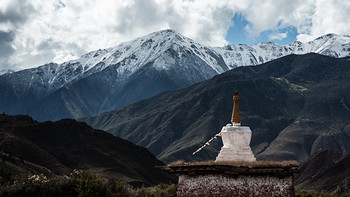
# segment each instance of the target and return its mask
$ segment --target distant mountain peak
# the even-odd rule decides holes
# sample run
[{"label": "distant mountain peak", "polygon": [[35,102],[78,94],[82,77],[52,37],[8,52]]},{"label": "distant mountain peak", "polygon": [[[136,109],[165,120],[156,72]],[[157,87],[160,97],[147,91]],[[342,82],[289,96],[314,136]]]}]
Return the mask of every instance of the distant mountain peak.
[{"label": "distant mountain peak", "polygon": [[12,70],[13,69],[2,69],[4,70],[0,70],[0,75],[7,74],[7,73],[10,74],[16,71]]},{"label": "distant mountain peak", "polygon": [[158,31],[148,34],[148,36],[153,35],[160,35],[164,36],[173,35],[178,35],[182,36],[181,34],[176,31],[172,29],[164,29],[166,30],[162,30]]},{"label": "distant mountain peak", "polygon": [[323,35],[315,39],[316,40],[322,39],[326,39],[336,37],[341,37],[338,35],[333,33],[330,33]]},{"label": "distant mountain peak", "polygon": [[[173,44],[184,45],[188,45],[188,43],[193,43],[195,42],[191,39],[186,37],[172,29],[166,29],[168,30],[157,31],[159,32],[154,32],[145,36],[141,37],[137,39],[136,40],[140,39],[143,45],[146,42],[154,42],[161,46],[164,46],[169,48]],[[166,46],[165,44],[166,42]]]},{"label": "distant mountain peak", "polygon": [[[215,48],[202,45],[190,39],[171,29],[166,30],[157,31],[130,41],[121,43],[114,47],[92,51],[83,55],[78,59],[65,62],[61,64],[50,63],[39,67],[20,71],[10,74],[0,75],[0,81],[5,91],[0,91],[0,110],[9,113],[26,113],[37,105],[41,105],[43,99],[47,98],[48,102],[52,102],[47,97],[63,88],[67,91],[80,81],[99,76],[105,92],[110,95],[100,95],[99,102],[93,102],[94,107],[86,104],[71,106],[70,102],[82,102],[87,96],[76,95],[68,101],[65,94],[61,93],[59,97],[63,99],[68,111],[66,117],[77,117],[83,115],[89,115],[123,106],[137,100],[151,96],[162,91],[184,87],[210,78],[216,75],[240,66],[258,65],[291,54],[303,54],[311,52],[334,57],[341,57],[350,56],[350,36],[327,35],[323,38],[306,43],[297,41],[288,45],[281,45],[271,42],[265,42],[254,45],[241,44]],[[128,95],[134,99],[126,98],[121,95],[117,95],[126,102],[115,101],[108,107],[103,107],[111,95],[125,92],[136,86],[140,88],[133,92],[139,96]],[[143,93],[145,85],[159,87]],[[146,84],[136,85],[136,77],[140,80],[149,80]],[[88,114],[80,111],[82,106],[87,108]]]}]

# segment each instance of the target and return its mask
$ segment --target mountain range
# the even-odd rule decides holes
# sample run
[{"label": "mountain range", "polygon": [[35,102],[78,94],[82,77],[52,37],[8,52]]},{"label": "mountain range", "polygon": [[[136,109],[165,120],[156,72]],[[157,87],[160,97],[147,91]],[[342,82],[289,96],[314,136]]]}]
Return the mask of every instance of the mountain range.
[{"label": "mountain range", "polygon": [[176,177],[168,174],[155,167],[165,165],[157,159],[145,148],[138,146],[120,138],[100,130],[93,129],[84,123],[69,119],[65,119],[55,122],[38,122],[27,116],[22,115],[12,116],[0,114],[0,154],[2,158],[0,175],[1,185],[5,179],[9,181],[16,176],[24,176],[24,174],[41,173],[48,175],[62,175],[71,173],[74,169],[81,170],[88,170],[101,176],[112,179],[119,179],[124,180],[138,186],[145,185],[152,185],[163,183],[176,182]]},{"label": "mountain range", "polygon": [[212,47],[204,46],[171,30],[164,30],[141,37],[129,42],[122,43],[116,47],[94,51],[86,54],[77,59],[60,64],[50,63],[39,67],[15,72],[5,70],[0,77],[0,111],[10,114],[28,114],[37,120],[57,120],[63,118],[78,118],[84,116],[90,116],[117,109],[140,100],[150,97],[162,92],[188,86],[211,78],[216,75],[240,66],[257,65],[290,54],[301,54],[313,52],[337,58],[350,56],[350,36],[341,36],[333,34],[328,34],[306,43],[298,42],[282,46],[271,42],[254,45],[230,45],[223,47]]},{"label": "mountain range", "polygon": [[206,148],[195,155],[191,155],[195,150],[220,131],[223,126],[230,122],[233,102],[232,97],[235,90],[240,91],[240,105],[242,124],[250,127],[253,132],[251,146],[257,158],[267,160],[296,160],[302,163],[311,155],[320,149],[334,150],[346,153],[350,151],[350,120],[350,58],[336,58],[315,54],[306,54],[304,55],[290,55],[256,66],[239,67],[214,77],[206,81],[185,88],[163,93],[148,99],[127,106],[121,109],[90,117],[80,119],[93,127],[104,130],[147,148],[160,159],[165,162],[171,162],[177,160],[214,160],[222,145],[221,139],[215,140]]}]

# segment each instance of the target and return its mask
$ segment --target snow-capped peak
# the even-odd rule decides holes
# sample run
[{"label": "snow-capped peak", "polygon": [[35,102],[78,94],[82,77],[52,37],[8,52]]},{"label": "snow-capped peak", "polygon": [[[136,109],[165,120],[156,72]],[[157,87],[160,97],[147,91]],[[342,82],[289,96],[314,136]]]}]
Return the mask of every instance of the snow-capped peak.
[{"label": "snow-capped peak", "polygon": [[225,62],[231,69],[240,66],[255,65],[260,64],[291,54],[304,54],[312,52],[320,54],[339,58],[342,57],[350,56],[350,36],[342,36],[334,34],[327,34],[316,39],[308,42],[304,42],[296,41],[288,45],[279,45],[275,43],[269,42],[264,42],[254,45],[230,45],[220,48],[215,48],[216,51],[221,54],[225,61]]},{"label": "snow-capped peak", "polygon": [[[83,55],[78,59],[58,64],[51,63],[36,68],[19,71],[21,76],[28,75],[27,82],[22,82],[30,86],[33,84],[40,84],[51,92],[70,83],[103,70],[111,66],[117,71],[118,75],[117,80],[124,80],[148,63],[152,63],[153,67],[159,70],[182,69],[186,71],[191,63],[184,68],[172,68],[175,66],[181,66],[181,64],[175,64],[174,61],[179,61],[186,56],[190,56],[197,59],[197,65],[203,64],[206,67],[196,68],[198,72],[211,72],[206,77],[211,77],[213,73],[218,74],[239,66],[256,65],[290,54],[303,54],[312,52],[335,57],[341,57],[350,56],[350,36],[341,36],[334,34],[327,34],[309,42],[301,42],[297,41],[288,45],[280,45],[270,42],[265,42],[254,45],[249,45],[241,44],[215,48],[204,46],[180,34],[173,30],[169,29],[152,33],[142,37],[126,42],[120,44],[115,47],[93,51]],[[9,73],[13,71],[1,71],[0,74]]]},{"label": "snow-capped peak", "polygon": [[[76,61],[81,63],[86,71],[91,69],[102,62],[104,66],[99,67],[96,71],[101,70],[110,65],[115,65],[119,63],[123,64],[117,69],[121,74],[125,72],[132,73],[148,62],[154,61],[168,50],[173,49],[179,52],[179,58],[181,58],[181,49],[187,49],[195,54],[199,57],[219,73],[224,71],[221,67],[217,66],[217,62],[212,59],[208,53],[209,48],[201,45],[188,38],[185,37],[173,30],[168,30],[158,31],[128,42],[124,42],[113,48],[91,52],[83,56]],[[154,64],[162,69],[170,69],[163,64]],[[123,63],[127,60],[127,64]]]},{"label": "snow-capped peak", "polygon": [[103,70],[108,67],[113,66],[118,73],[117,81],[123,80],[127,78],[143,66],[152,61],[153,65],[156,69],[167,70],[174,66],[167,59],[165,54],[170,50],[176,51],[179,59],[186,52],[194,54],[209,65],[218,75],[228,69],[220,67],[216,59],[212,57],[212,53],[218,55],[208,47],[203,46],[190,39],[185,37],[173,30],[162,30],[164,31],[155,32],[137,39],[119,44],[115,47],[93,51],[83,55],[78,59],[65,62],[61,64],[51,63],[35,68],[19,71],[19,76],[25,76],[26,81],[22,81],[28,88],[35,84],[39,84],[50,92],[53,91],[70,83]]}]

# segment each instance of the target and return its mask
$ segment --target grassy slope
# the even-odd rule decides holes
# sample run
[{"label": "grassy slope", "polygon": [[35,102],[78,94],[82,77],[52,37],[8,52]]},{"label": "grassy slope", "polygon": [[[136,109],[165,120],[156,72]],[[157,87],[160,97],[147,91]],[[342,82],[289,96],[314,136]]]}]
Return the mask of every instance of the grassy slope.
[{"label": "grassy slope", "polygon": [[300,168],[300,172],[296,175],[295,179],[295,183],[298,189],[303,189],[317,191],[323,190],[330,191],[336,191],[337,187],[342,188],[344,185],[344,178],[350,179],[350,154],[344,155],[338,152],[332,151],[322,150],[317,152],[313,155],[305,162],[301,164]]}]

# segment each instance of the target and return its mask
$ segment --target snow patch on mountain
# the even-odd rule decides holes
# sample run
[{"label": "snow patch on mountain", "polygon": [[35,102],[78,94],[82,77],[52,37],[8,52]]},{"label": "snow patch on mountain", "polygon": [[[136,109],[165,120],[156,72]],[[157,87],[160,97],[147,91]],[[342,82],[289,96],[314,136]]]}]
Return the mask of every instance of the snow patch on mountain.
[{"label": "snow patch on mountain", "polygon": [[350,56],[350,36],[342,36],[334,34],[327,34],[316,39],[312,41],[303,43],[298,41],[292,43],[288,45],[279,45],[275,43],[269,42],[264,42],[254,45],[246,45],[242,44],[238,45],[231,45],[219,48],[214,48],[214,50],[218,52],[224,58],[225,62],[231,69],[240,66],[258,65],[287,55],[293,54],[297,54],[316,53],[337,58]]},{"label": "snow patch on mountain", "polygon": [[147,64],[151,64],[156,70],[166,70],[177,69],[185,71],[191,63],[190,62],[182,68],[172,68],[175,66],[183,66],[180,64],[176,64],[176,61],[181,62],[182,58],[189,56],[198,58],[207,65],[198,67],[196,72],[205,73],[212,73],[204,76],[212,77],[214,73],[219,74],[239,66],[258,65],[289,54],[303,54],[312,52],[339,58],[340,57],[350,56],[350,36],[341,36],[333,34],[328,34],[309,42],[303,43],[297,41],[288,45],[280,45],[270,42],[265,42],[250,46],[242,44],[238,45],[231,45],[216,48],[204,46],[171,30],[162,30],[164,31],[155,32],[128,42],[124,42],[113,48],[101,49],[87,53],[78,59],[65,62],[61,64],[51,63],[35,68],[23,70],[17,72],[9,71],[1,71],[0,75],[7,73],[19,79],[25,88],[35,86],[39,86],[49,92],[54,91],[68,84],[103,70],[108,67],[113,66],[117,72],[116,81],[122,81],[127,79],[134,73]]},{"label": "snow patch on mountain", "polygon": [[10,69],[2,69],[4,70],[0,70],[0,76],[8,73],[9,74],[14,73],[12,72],[16,72],[14,70]]}]

